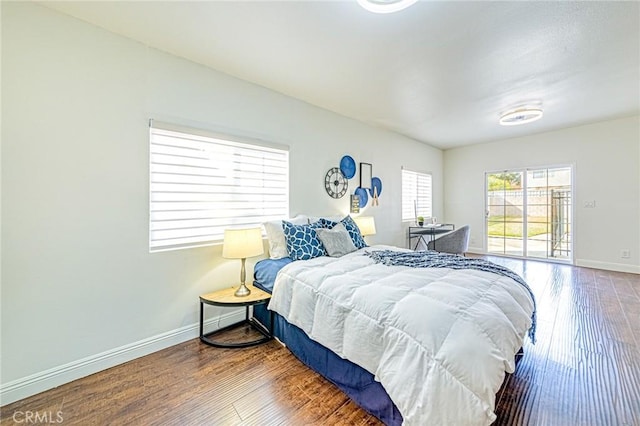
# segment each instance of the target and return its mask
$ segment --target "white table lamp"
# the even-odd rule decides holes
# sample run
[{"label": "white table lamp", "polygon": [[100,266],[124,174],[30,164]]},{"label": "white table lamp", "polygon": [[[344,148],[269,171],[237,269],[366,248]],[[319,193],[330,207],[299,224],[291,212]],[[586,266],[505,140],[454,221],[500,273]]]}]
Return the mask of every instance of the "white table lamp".
[{"label": "white table lamp", "polygon": [[249,296],[250,290],[245,286],[246,274],[245,263],[247,257],[252,257],[260,255],[264,253],[262,237],[262,230],[259,228],[239,229],[227,229],[224,233],[224,240],[222,254],[223,258],[234,259],[241,259],[242,263],[241,270],[241,283],[234,295],[238,297]]},{"label": "white table lamp", "polygon": [[353,218],[359,229],[362,236],[375,235],[376,231],[374,217],[372,216],[361,216]]}]

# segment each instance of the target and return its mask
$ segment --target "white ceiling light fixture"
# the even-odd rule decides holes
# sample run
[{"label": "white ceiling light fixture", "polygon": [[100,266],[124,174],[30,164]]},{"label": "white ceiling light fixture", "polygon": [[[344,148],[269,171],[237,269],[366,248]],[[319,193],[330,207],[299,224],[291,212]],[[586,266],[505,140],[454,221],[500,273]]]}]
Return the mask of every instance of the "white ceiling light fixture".
[{"label": "white ceiling light fixture", "polygon": [[500,125],[507,126],[511,126],[524,124],[533,122],[540,119],[543,115],[543,110],[539,107],[521,107],[516,109],[511,110],[501,115],[499,122]]},{"label": "white ceiling light fixture", "polygon": [[416,0],[357,0],[358,4],[365,9],[371,12],[376,13],[390,13],[399,11],[404,9],[412,5],[418,1]]}]

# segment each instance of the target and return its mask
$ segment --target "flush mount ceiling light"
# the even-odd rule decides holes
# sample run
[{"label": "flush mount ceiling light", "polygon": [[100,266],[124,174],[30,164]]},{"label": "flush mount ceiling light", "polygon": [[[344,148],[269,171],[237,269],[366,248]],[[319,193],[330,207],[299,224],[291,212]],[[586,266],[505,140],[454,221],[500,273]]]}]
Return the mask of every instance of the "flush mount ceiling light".
[{"label": "flush mount ceiling light", "polygon": [[532,122],[537,120],[541,118],[543,114],[543,110],[538,107],[521,107],[507,112],[501,115],[499,123],[504,126],[511,126],[524,124]]},{"label": "flush mount ceiling light", "polygon": [[357,0],[358,4],[368,11],[376,13],[390,13],[399,11],[404,9],[408,7],[417,2],[417,0]]}]

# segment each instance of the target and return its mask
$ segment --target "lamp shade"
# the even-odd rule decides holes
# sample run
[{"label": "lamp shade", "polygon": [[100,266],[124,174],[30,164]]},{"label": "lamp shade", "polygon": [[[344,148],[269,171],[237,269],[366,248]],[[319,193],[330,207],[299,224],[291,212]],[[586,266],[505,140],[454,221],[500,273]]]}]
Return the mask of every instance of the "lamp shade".
[{"label": "lamp shade", "polygon": [[370,216],[361,216],[359,217],[355,217],[354,220],[360,230],[362,236],[375,235],[376,231],[374,217]]},{"label": "lamp shade", "polygon": [[260,255],[264,253],[262,237],[262,230],[259,228],[239,229],[228,229],[224,231],[224,240],[222,254],[223,258],[234,259],[241,259]]}]

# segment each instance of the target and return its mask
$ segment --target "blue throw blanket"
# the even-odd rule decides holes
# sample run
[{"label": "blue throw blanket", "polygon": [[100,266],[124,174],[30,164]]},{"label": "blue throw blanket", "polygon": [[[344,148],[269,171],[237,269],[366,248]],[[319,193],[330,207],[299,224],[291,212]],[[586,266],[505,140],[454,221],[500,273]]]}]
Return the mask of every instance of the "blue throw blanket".
[{"label": "blue throw blanket", "polygon": [[467,258],[455,255],[439,253],[432,251],[400,252],[389,250],[383,250],[364,253],[377,263],[381,263],[388,266],[401,266],[429,268],[470,269],[488,272],[505,276],[512,279],[524,287],[529,293],[535,306],[532,315],[532,324],[529,330],[528,335],[535,345],[536,316],[536,302],[534,294],[528,285],[518,274],[507,268],[483,259]]}]

